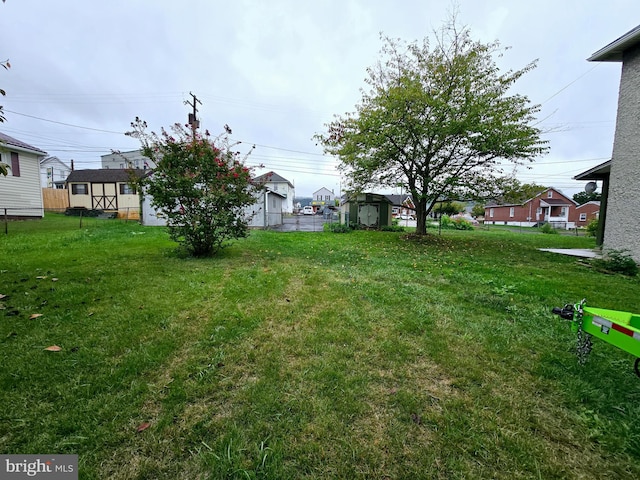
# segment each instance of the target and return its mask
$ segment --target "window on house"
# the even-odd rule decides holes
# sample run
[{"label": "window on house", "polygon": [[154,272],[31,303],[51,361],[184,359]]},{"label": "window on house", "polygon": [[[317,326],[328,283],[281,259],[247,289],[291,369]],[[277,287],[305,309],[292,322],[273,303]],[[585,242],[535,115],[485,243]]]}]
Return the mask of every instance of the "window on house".
[{"label": "window on house", "polygon": [[551,198],[553,197],[553,193],[550,189],[547,193],[547,198]]},{"label": "window on house", "polygon": [[510,207],[509,214],[509,215],[511,218],[514,217],[515,211],[515,207]]},{"label": "window on house", "polygon": [[330,195],[326,195],[325,198],[326,201],[330,201]]},{"label": "window on house", "polygon": [[20,177],[20,167],[19,156],[17,152],[11,152],[11,168],[12,176],[19,177]]},{"label": "window on house", "polygon": [[124,195],[125,194],[136,194],[136,188],[130,184],[122,183],[119,186],[120,194]]},{"label": "window on house", "polygon": [[492,218],[494,217],[494,209],[492,208],[490,208],[489,213],[489,217]]},{"label": "window on house", "polygon": [[561,217],[566,217],[567,215],[567,207],[561,207],[560,214]]},{"label": "window on house", "polygon": [[119,167],[120,169],[124,169],[125,168],[125,164],[124,163],[120,163]]},{"label": "window on house", "polygon": [[586,221],[587,219],[587,214],[585,213],[580,213],[579,220],[582,221]]},{"label": "window on house", "polygon": [[88,184],[84,183],[76,183],[72,184],[72,194],[75,195],[87,195],[88,193]]},{"label": "window on house", "polygon": [[276,199],[274,198],[272,198],[272,209],[274,209],[275,211],[276,207]]},{"label": "window on house", "polygon": [[542,212],[542,207],[537,207],[536,209],[536,213],[539,214],[543,213]]}]

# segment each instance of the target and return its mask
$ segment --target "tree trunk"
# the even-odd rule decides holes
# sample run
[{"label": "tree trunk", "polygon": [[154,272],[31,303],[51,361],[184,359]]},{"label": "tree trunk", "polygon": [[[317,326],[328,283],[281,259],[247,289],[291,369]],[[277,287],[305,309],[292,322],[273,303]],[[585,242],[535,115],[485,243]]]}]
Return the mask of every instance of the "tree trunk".
[{"label": "tree trunk", "polygon": [[418,198],[415,202],[416,210],[416,220],[417,218],[416,234],[421,235],[426,235],[426,230],[427,210],[426,206],[427,202],[423,199],[420,199],[418,196],[414,195],[414,198]]}]

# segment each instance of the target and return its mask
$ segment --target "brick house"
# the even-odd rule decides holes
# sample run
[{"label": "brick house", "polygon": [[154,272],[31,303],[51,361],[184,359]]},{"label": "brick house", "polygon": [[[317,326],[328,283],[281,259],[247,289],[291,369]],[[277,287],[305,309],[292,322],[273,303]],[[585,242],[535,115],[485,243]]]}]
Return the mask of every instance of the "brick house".
[{"label": "brick house", "polygon": [[572,210],[572,214],[570,219],[577,227],[581,228],[585,227],[594,219],[598,219],[600,211],[600,201],[590,201],[588,202],[577,206]]},{"label": "brick house", "polygon": [[575,221],[572,220],[576,206],[575,202],[564,195],[560,191],[553,188],[549,188],[521,204],[489,205],[485,206],[485,224],[526,226],[530,227],[544,223],[550,223],[553,227],[569,229],[575,227]]}]

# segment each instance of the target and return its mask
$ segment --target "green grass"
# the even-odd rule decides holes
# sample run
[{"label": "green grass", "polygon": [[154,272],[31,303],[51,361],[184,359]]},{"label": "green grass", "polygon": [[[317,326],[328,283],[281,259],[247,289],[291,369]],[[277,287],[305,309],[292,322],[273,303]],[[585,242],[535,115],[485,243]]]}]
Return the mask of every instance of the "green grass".
[{"label": "green grass", "polygon": [[[634,376],[631,356],[597,339],[586,367],[579,367],[574,351],[575,338],[567,324],[550,314],[551,307],[586,299],[592,306],[640,312],[640,279],[600,273],[574,258],[541,252],[537,248],[592,248],[593,238],[538,234],[521,235],[500,229],[433,233],[421,241],[407,240],[403,233],[354,231],[348,234],[256,231],[212,259],[181,258],[163,230],[115,220],[79,219],[49,214],[43,221],[10,223],[0,242],[0,306],[0,452],[79,454],[81,478],[213,478],[494,478],[499,479],[640,478],[640,380]],[[60,352],[44,351],[50,344],[62,347]]]}]

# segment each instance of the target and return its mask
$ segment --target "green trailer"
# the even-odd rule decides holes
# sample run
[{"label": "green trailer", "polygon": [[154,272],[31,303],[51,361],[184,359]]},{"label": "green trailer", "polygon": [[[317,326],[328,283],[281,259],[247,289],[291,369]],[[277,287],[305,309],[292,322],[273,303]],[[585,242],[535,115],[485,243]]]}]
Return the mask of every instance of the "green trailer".
[{"label": "green trailer", "polygon": [[563,319],[571,321],[571,329],[578,334],[577,351],[578,359],[581,364],[585,363],[592,346],[591,338],[595,337],[607,342],[636,357],[634,368],[636,375],[640,377],[640,314],[592,307],[587,306],[585,300],[575,305],[568,304],[561,308],[556,307],[552,311]]}]

